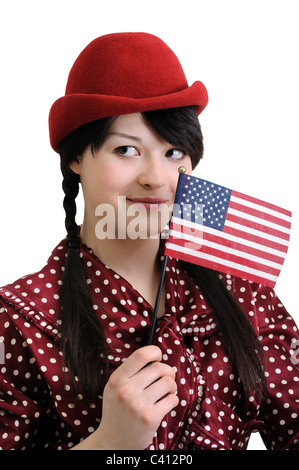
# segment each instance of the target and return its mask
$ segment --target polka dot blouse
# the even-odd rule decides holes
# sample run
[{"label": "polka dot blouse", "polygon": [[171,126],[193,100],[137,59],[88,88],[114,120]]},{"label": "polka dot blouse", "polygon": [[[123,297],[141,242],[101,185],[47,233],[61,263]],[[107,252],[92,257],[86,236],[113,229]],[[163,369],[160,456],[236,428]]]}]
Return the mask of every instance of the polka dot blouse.
[{"label": "polka dot blouse", "polygon": [[[199,289],[181,268],[177,260],[170,258],[165,276],[166,296],[165,314],[157,322],[153,340],[163,351],[163,360],[175,368],[178,390],[179,404],[163,419],[148,449],[218,449],[231,450],[246,449],[251,432],[259,431],[268,449],[299,449],[299,372],[295,344],[298,350],[298,331],[294,322],[271,289],[237,278],[220,274],[227,287],[239,302],[259,336],[265,353],[268,396],[261,404],[251,395],[245,402],[242,413],[238,412],[240,397],[240,383],[230,364],[213,316]],[[41,271],[24,277],[0,290],[0,449],[69,449],[93,432],[100,424],[102,399],[87,405],[81,395],[74,395],[62,379],[62,353],[58,346],[59,312],[59,291],[65,262],[66,250],[62,241],[53,251],[46,265]],[[146,344],[153,309],[128,282],[106,266],[85,246],[80,246],[80,256],[88,274],[87,280],[95,309],[102,324],[107,342],[110,374],[136,349]]]}]

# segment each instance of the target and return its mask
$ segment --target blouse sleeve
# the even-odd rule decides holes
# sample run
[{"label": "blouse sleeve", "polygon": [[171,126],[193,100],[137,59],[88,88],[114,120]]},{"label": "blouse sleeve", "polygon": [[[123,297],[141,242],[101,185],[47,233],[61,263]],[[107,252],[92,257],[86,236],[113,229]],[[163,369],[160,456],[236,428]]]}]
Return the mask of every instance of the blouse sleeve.
[{"label": "blouse sleeve", "polygon": [[0,354],[0,449],[4,450],[21,449],[29,449],[33,447],[38,447],[40,439],[40,430],[44,428],[41,423],[46,409],[45,404],[47,400],[47,392],[42,385],[42,379],[35,360],[30,352],[30,348],[28,344],[23,338],[20,332],[13,321],[19,317],[17,312],[11,307],[0,302],[0,345],[1,349]]},{"label": "blouse sleeve", "polygon": [[264,350],[268,395],[262,405],[260,412],[260,418],[266,424],[261,434],[267,448],[275,450],[299,449],[299,340],[298,329],[293,319],[288,313],[272,289],[260,285],[256,292],[256,309],[258,317],[260,341]]}]

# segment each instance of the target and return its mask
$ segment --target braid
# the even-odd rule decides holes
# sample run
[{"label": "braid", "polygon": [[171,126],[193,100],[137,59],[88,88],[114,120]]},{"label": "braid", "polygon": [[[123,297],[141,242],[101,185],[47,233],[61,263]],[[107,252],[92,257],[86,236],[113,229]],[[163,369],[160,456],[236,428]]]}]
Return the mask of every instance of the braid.
[{"label": "braid", "polygon": [[60,333],[64,364],[67,368],[70,386],[74,392],[78,392],[78,387],[87,402],[94,401],[97,395],[102,393],[107,377],[107,363],[106,342],[99,319],[94,311],[90,294],[87,283],[87,277],[78,252],[80,244],[78,229],[75,219],[77,210],[75,201],[79,191],[80,177],[70,169],[70,164],[81,156],[86,148],[90,145],[92,150],[96,150],[104,140],[106,134],[115,118],[104,118],[93,123],[87,123],[66,137],[59,145],[60,162],[63,179],[62,187],[65,194],[63,204],[66,214],[65,218],[67,255],[62,285],[60,291],[61,313],[61,322]]},{"label": "braid", "polygon": [[63,205],[66,215],[65,220],[65,224],[67,235],[66,246],[69,248],[73,248],[77,249],[79,247],[78,228],[75,219],[77,209],[75,200],[78,194],[79,190],[79,180],[78,175],[72,172],[72,170],[68,169],[63,180],[62,186],[65,194]]},{"label": "braid", "polygon": [[76,382],[80,384],[80,390],[86,400],[90,402],[95,400],[97,394],[102,393],[104,381],[106,380],[105,345],[106,343],[100,323],[93,308],[91,299],[87,284],[85,271],[78,252],[79,245],[78,228],[75,221],[76,209],[75,199],[79,190],[79,180],[78,176],[70,170],[65,174],[62,185],[65,195],[63,204],[66,214],[65,223],[67,231],[66,245],[68,249],[66,262],[60,294],[61,306],[61,336],[64,364],[69,370],[69,381],[73,391],[78,392]]}]

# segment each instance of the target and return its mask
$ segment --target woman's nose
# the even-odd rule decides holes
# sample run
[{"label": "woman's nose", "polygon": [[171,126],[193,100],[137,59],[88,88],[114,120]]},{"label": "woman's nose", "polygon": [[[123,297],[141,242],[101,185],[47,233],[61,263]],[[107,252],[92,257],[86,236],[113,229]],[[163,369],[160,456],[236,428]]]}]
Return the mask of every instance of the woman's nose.
[{"label": "woman's nose", "polygon": [[140,170],[138,179],[140,185],[148,187],[157,188],[164,186],[165,182],[165,177],[163,169],[163,164],[159,159],[151,158],[147,160],[149,161],[144,162]]}]

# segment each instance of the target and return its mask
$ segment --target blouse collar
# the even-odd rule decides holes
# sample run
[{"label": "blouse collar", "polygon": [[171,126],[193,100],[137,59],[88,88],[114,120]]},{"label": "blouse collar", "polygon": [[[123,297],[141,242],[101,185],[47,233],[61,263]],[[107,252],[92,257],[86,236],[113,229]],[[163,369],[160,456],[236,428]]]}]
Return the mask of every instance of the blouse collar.
[{"label": "blouse collar", "polygon": [[[91,293],[94,310],[98,313],[109,342],[118,343],[114,340],[118,338],[123,342],[126,337],[128,345],[132,341],[138,345],[146,344],[153,312],[153,308],[129,282],[112,269],[104,265],[94,253],[92,249],[81,243],[79,250],[79,255],[86,271],[88,285]],[[52,336],[57,336],[58,330],[60,305],[59,300],[59,291],[61,286],[67,251],[63,239],[54,249],[46,264],[39,272],[25,276],[14,283],[0,289],[0,296],[13,306],[27,318],[36,323],[38,327]],[[157,333],[163,322],[171,326],[173,330],[185,335],[196,333],[199,336],[209,336],[216,327],[214,318],[199,289],[182,268],[178,260],[169,256],[165,276],[166,297],[165,302],[165,314],[157,322]]]}]

